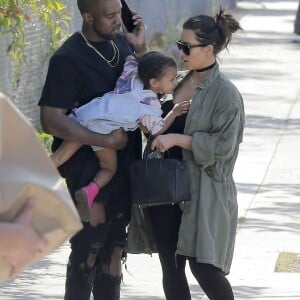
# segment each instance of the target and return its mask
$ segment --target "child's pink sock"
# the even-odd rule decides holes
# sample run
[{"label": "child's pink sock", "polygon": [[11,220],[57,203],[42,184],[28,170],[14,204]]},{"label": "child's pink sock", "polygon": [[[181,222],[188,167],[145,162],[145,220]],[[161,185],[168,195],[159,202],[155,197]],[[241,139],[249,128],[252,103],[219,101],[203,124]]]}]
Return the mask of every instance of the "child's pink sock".
[{"label": "child's pink sock", "polygon": [[88,205],[89,209],[91,209],[93,202],[96,196],[99,192],[100,189],[98,185],[93,180],[91,183],[86,186],[82,188],[85,192],[87,196]]}]

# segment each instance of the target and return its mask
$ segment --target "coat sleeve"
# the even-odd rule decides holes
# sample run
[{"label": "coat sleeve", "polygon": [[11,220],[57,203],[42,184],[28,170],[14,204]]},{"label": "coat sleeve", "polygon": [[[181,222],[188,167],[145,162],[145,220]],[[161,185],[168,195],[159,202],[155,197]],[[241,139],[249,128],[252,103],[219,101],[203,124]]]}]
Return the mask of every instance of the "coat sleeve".
[{"label": "coat sleeve", "polygon": [[222,98],[218,99],[217,102],[216,108],[211,117],[211,122],[212,124],[210,132],[205,132],[197,131],[192,134],[192,151],[195,162],[203,168],[212,165],[217,161],[225,161],[233,155],[236,145],[240,127],[240,106],[239,102],[241,97],[238,92],[233,89],[226,89],[226,91],[221,93]]}]

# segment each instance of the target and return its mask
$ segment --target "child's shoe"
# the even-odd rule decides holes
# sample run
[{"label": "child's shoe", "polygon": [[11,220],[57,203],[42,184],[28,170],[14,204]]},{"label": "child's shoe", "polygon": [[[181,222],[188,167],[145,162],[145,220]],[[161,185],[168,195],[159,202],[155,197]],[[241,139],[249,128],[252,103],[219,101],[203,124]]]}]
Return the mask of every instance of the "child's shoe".
[{"label": "child's shoe", "polygon": [[90,218],[90,211],[92,207],[93,203],[94,200],[99,191],[99,187],[98,186],[95,182],[91,182],[90,184],[80,189],[75,192],[75,196],[77,209],[80,217],[83,222],[88,222]]}]

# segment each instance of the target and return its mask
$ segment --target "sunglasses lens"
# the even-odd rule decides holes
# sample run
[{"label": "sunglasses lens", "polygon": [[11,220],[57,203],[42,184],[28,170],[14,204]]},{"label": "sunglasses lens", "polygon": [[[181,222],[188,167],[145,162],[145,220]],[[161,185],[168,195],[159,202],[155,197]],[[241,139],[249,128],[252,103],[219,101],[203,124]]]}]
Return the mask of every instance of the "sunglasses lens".
[{"label": "sunglasses lens", "polygon": [[183,51],[185,55],[190,55],[191,53],[190,54],[190,50],[189,46],[185,45],[184,45],[182,49],[182,51]]},{"label": "sunglasses lens", "polygon": [[182,51],[183,51],[185,55],[190,55],[190,49],[187,45],[183,45],[182,47]]},{"label": "sunglasses lens", "polygon": [[190,55],[190,50],[188,46],[189,45],[186,45],[180,42],[177,42],[177,46],[179,50],[182,50],[185,55]]}]

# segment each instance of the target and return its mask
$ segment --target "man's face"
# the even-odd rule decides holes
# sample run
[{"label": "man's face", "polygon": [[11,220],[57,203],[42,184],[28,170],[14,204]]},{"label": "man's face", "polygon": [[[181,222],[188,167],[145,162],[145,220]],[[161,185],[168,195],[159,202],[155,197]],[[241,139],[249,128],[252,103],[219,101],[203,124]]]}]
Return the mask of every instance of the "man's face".
[{"label": "man's face", "polygon": [[92,29],[99,37],[105,39],[103,40],[113,39],[121,28],[122,21],[121,16],[121,5],[120,0],[102,0],[97,3],[93,8],[90,13],[92,17],[92,21],[90,25]]}]

